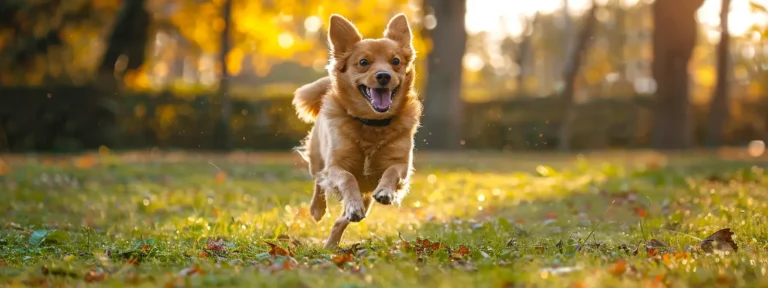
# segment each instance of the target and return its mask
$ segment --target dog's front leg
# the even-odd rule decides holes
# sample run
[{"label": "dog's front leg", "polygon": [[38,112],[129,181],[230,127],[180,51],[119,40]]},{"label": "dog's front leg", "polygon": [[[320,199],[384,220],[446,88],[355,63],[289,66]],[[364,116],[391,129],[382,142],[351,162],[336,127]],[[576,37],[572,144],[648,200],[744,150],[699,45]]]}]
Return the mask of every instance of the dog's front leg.
[{"label": "dog's front leg", "polygon": [[400,191],[405,190],[409,183],[409,169],[407,164],[396,164],[387,168],[383,174],[372,197],[378,202],[385,205],[389,205],[393,203],[399,203],[402,199],[402,195],[399,195]]},{"label": "dog's front leg", "polygon": [[341,194],[344,205],[344,215],[347,220],[351,222],[360,222],[365,216],[365,208],[359,186],[357,181],[353,174],[337,166],[329,166],[326,171],[324,182],[325,187],[329,186],[338,190]]}]

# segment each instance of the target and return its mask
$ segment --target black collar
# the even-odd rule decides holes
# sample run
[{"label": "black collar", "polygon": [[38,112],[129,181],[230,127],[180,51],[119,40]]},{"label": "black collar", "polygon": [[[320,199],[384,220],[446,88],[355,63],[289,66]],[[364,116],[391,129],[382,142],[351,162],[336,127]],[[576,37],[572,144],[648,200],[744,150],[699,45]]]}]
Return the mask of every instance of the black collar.
[{"label": "black collar", "polygon": [[377,127],[382,127],[387,126],[391,123],[392,119],[392,117],[383,119],[367,119],[356,117],[354,118],[365,125]]}]

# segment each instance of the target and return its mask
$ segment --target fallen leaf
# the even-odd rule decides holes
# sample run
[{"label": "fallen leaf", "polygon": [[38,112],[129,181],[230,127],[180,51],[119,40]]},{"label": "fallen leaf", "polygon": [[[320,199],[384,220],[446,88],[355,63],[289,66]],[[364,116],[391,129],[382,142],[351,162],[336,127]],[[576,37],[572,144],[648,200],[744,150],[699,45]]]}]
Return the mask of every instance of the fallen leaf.
[{"label": "fallen leaf", "polygon": [[585,283],[584,285],[584,282],[578,281],[580,282],[575,282],[574,284],[569,287],[573,288],[585,288],[587,287]]},{"label": "fallen leaf", "polygon": [[294,248],[297,247],[303,246],[303,243],[297,239],[285,234],[282,234],[277,237],[277,240],[287,242],[289,242]]},{"label": "fallen leaf", "polygon": [[213,252],[214,254],[218,254],[225,253],[226,249],[224,240],[220,238],[216,239],[212,237],[208,239],[207,244],[204,250],[207,252]]},{"label": "fallen leaf", "polygon": [[332,257],[332,262],[338,266],[341,267],[346,263],[352,261],[353,258],[351,253],[344,253]]},{"label": "fallen leaf", "polygon": [[298,264],[295,259],[288,257],[284,258],[278,259],[276,261],[268,260],[269,264],[260,268],[261,271],[269,274],[273,274],[280,271],[287,270],[291,270]]},{"label": "fallen leaf", "polygon": [[215,182],[219,184],[223,183],[225,182],[227,178],[227,174],[226,173],[222,171],[218,171],[215,176]]},{"label": "fallen leaf", "polygon": [[0,161],[0,175],[7,175],[10,171],[10,166],[5,163],[1,158]]},{"label": "fallen leaf", "polygon": [[724,273],[719,273],[716,279],[716,283],[725,286],[733,286],[734,282],[733,279],[726,274]]},{"label": "fallen leaf", "polygon": [[659,255],[666,250],[667,246],[666,244],[656,239],[651,239],[645,244],[647,255],[648,258],[653,257]]},{"label": "fallen leaf", "polygon": [[289,251],[275,244],[265,241],[263,241],[271,247],[269,254],[273,256],[294,256],[295,254],[291,251]]},{"label": "fallen leaf", "polygon": [[656,275],[649,285],[649,287],[659,287],[663,285],[664,285],[664,275]]},{"label": "fallen leaf", "polygon": [[558,214],[553,212],[551,212],[546,215],[546,219],[553,219],[557,218]]},{"label": "fallen leaf", "polygon": [[617,276],[625,273],[627,269],[627,263],[624,259],[620,259],[614,263],[610,266],[609,271],[612,274]]},{"label": "fallen leaf", "polygon": [[716,250],[731,250],[735,252],[738,251],[738,245],[733,241],[732,236],[735,234],[728,228],[724,228],[714,233],[702,241],[698,246],[704,251],[710,253]]},{"label": "fallen leaf", "polygon": [[87,155],[79,157],[75,160],[75,166],[82,169],[86,169],[95,166],[96,160],[94,156],[90,155]]},{"label": "fallen leaf", "polygon": [[38,246],[42,244],[60,244],[65,242],[69,240],[69,235],[66,231],[56,230],[36,230],[32,232],[29,238],[29,244],[34,246]]},{"label": "fallen leaf", "polygon": [[459,249],[453,250],[450,251],[451,258],[456,259],[460,259],[471,254],[471,251],[466,246],[462,245],[460,245]]},{"label": "fallen leaf", "polygon": [[622,244],[618,246],[618,249],[622,250],[628,254],[632,255],[634,256],[638,254],[639,250],[639,246],[634,246],[634,247],[624,244]]},{"label": "fallen leaf", "polygon": [[401,242],[400,242],[403,246],[403,248],[408,249],[410,249],[412,245],[406,240],[405,240],[402,235],[398,230],[398,237],[400,238]]},{"label": "fallen leaf", "polygon": [[419,254],[430,254],[442,248],[446,248],[446,245],[439,242],[431,242],[430,240],[417,238],[416,241],[415,249],[418,255]]},{"label": "fallen leaf", "polygon": [[205,272],[197,264],[192,267],[187,268],[183,269],[180,271],[178,273],[179,276],[190,276],[198,274],[204,274]]},{"label": "fallen leaf", "polygon": [[127,264],[135,266],[137,266],[141,263],[140,262],[137,258],[131,258],[127,260]]},{"label": "fallen leaf", "polygon": [[127,272],[129,273],[125,276],[125,280],[124,281],[129,284],[136,285],[140,283],[141,281],[141,277],[138,273],[131,271],[133,272]]},{"label": "fallen leaf", "polygon": [[88,283],[96,282],[100,282],[106,279],[106,273],[97,271],[91,270],[86,274],[85,279],[85,281]]},{"label": "fallen leaf", "polygon": [[635,213],[641,218],[645,218],[646,216],[646,212],[643,208],[639,207],[636,207],[635,209]]}]

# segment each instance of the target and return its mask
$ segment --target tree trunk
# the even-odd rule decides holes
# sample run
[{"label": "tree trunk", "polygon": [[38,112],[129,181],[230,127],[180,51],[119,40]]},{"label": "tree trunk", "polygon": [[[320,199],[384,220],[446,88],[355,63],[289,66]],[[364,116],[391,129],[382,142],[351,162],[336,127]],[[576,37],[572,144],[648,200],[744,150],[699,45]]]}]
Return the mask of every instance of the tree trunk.
[{"label": "tree trunk", "polygon": [[119,13],[114,27],[109,37],[107,47],[99,68],[99,72],[106,76],[112,76],[115,72],[115,64],[121,55],[126,55],[128,58],[128,63],[127,70],[133,70],[138,68],[144,63],[145,57],[145,49],[148,38],[149,24],[149,13],[143,8],[147,0],[136,0],[132,1],[124,1],[122,9]]},{"label": "tree trunk", "polygon": [[[107,46],[97,71],[95,87],[97,93],[93,93],[93,98],[86,98],[88,108],[83,109],[89,113],[86,117],[82,127],[84,148],[93,148],[114,143],[118,125],[117,119],[120,112],[117,99],[120,85],[125,71],[135,70],[139,68],[145,61],[145,53],[149,35],[150,16],[145,8],[146,0],[136,0],[132,1],[124,1],[113,28],[107,40]],[[123,54],[129,59],[124,71],[118,71],[115,68],[116,63]]]},{"label": "tree trunk", "polygon": [[460,149],[462,145],[462,139],[463,101],[461,97],[463,58],[465,52],[467,35],[465,29],[466,0],[426,0],[429,6],[433,8],[438,25],[429,34],[433,44],[431,53],[427,56],[427,76],[424,119],[424,124],[419,132],[422,136],[417,142],[422,148],[437,150],[451,150]]},{"label": "tree trunk", "polygon": [[692,147],[692,123],[689,100],[689,77],[687,67],[696,43],[697,23],[695,19],[695,13],[705,0],[658,0],[653,3],[653,18],[654,22],[653,45],[653,75],[657,85],[654,114],[653,137],[653,147],[657,149],[685,149]]},{"label": "tree trunk", "polygon": [[597,6],[593,0],[592,7],[587,13],[585,22],[578,36],[570,47],[567,57],[568,57],[563,70],[563,75],[564,87],[561,96],[561,100],[564,106],[564,116],[559,128],[558,143],[558,150],[567,152],[570,148],[570,139],[572,127],[575,117],[575,103],[574,99],[576,78],[578,74],[583,58],[587,51],[587,44],[593,36],[596,24],[596,19],[595,14]]},{"label": "tree trunk", "polygon": [[221,49],[219,59],[221,63],[220,80],[218,90],[219,104],[221,109],[215,135],[214,144],[217,149],[226,150],[232,149],[231,136],[230,121],[232,113],[232,106],[229,91],[229,76],[226,58],[227,54],[230,49],[230,35],[232,0],[226,0],[223,9],[223,20],[225,24],[221,34]]},{"label": "tree trunk", "polygon": [[516,77],[517,93],[521,95],[526,95],[527,91],[525,85],[525,78],[527,75],[527,68],[528,60],[533,58],[532,43],[534,34],[536,30],[536,26],[538,22],[539,15],[538,11],[529,22],[528,20],[522,34],[522,38],[517,46],[515,58],[515,62],[518,66],[519,70]]},{"label": "tree trunk", "polygon": [[731,0],[722,0],[720,18],[720,27],[721,31],[720,36],[720,41],[717,48],[717,68],[716,85],[712,97],[710,105],[707,132],[707,145],[711,147],[716,147],[723,144],[723,129],[729,116],[728,101],[729,80],[730,70],[729,56],[730,34],[728,30],[728,14]]}]

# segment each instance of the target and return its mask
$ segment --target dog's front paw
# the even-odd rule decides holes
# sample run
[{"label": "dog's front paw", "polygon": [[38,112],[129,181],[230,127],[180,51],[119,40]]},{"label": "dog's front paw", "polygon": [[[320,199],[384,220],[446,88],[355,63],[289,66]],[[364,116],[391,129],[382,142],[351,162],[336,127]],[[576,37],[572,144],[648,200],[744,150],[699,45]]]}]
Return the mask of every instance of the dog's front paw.
[{"label": "dog's front paw", "polygon": [[351,222],[359,222],[365,218],[365,208],[363,203],[360,199],[355,201],[351,201],[345,202],[344,207],[344,212],[345,218]]},{"label": "dog's front paw", "polygon": [[389,188],[384,188],[380,187],[375,190],[373,194],[373,198],[378,202],[385,205],[389,205],[395,202],[396,200],[396,194],[394,190]]}]

